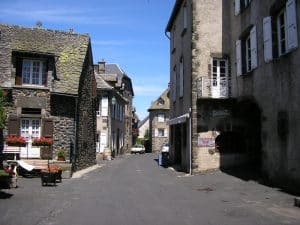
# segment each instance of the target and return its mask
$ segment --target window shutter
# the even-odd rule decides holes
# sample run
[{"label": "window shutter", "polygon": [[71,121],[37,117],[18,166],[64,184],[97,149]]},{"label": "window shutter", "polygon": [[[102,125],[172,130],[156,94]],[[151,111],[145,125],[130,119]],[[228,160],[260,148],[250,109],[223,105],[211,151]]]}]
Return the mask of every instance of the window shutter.
[{"label": "window shutter", "polygon": [[108,116],[108,97],[102,97],[101,102],[101,116]]},{"label": "window shutter", "polygon": [[241,40],[237,40],[236,43],[236,68],[237,76],[243,75],[242,74],[242,65],[241,50]]},{"label": "window shutter", "polygon": [[22,59],[20,58],[16,58],[16,69],[15,84],[18,85],[22,85]]},{"label": "window shutter", "polygon": [[53,124],[53,120],[49,118],[43,120],[42,136],[47,137],[49,138],[53,136],[53,128],[54,130]]},{"label": "window shutter", "polygon": [[183,91],[184,75],[184,64],[183,57],[180,62],[180,75],[179,80],[180,84],[178,85],[180,85],[179,90],[179,96],[182,97],[183,95]]},{"label": "window shutter", "polygon": [[174,67],[173,74],[172,90],[172,96],[173,102],[176,101],[176,92],[177,84],[176,80],[177,78],[176,71],[176,67]]},{"label": "window shutter", "polygon": [[158,137],[158,129],[156,127],[155,132],[155,137]]},{"label": "window shutter", "polygon": [[287,23],[287,50],[290,51],[298,47],[298,38],[297,25],[296,8],[296,4],[295,0],[288,0],[286,4]]},{"label": "window shutter", "polygon": [[256,26],[255,26],[251,29],[250,33],[250,37],[251,53],[251,70],[257,68],[258,64],[257,57],[257,41],[256,36],[257,38],[256,31]]},{"label": "window shutter", "polygon": [[9,116],[8,121],[8,135],[15,135],[19,136],[20,134],[20,119],[16,116]]},{"label": "window shutter", "polygon": [[164,136],[167,137],[168,137],[168,129],[164,129]]},{"label": "window shutter", "polygon": [[265,62],[269,62],[273,59],[272,48],[272,22],[271,17],[266,17],[264,18],[263,19],[263,29],[264,47],[264,58]]},{"label": "window shutter", "polygon": [[237,16],[240,12],[240,0],[235,0],[235,15]]}]

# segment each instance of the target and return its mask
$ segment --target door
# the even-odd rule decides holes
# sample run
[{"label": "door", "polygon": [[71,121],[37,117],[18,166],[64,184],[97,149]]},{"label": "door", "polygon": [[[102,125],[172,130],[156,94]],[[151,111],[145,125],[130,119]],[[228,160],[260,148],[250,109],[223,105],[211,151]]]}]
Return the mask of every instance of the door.
[{"label": "door", "polygon": [[27,142],[26,147],[22,147],[20,156],[23,158],[40,158],[40,148],[38,147],[32,146],[33,139],[36,137],[40,137],[41,131],[41,123],[40,119],[33,119],[26,118],[22,119],[21,118],[21,123],[20,130],[21,136],[25,137]]},{"label": "door", "polygon": [[225,59],[218,59],[214,58],[212,64],[212,80],[211,78],[212,96],[213,98],[217,98],[228,97],[228,61]]}]

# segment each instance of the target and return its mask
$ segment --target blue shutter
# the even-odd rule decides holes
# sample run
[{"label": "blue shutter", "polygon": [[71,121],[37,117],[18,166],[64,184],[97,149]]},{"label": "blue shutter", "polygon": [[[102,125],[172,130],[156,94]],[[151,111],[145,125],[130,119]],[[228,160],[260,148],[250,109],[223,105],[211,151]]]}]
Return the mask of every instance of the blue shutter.
[{"label": "blue shutter", "polygon": [[287,50],[290,51],[298,47],[298,38],[297,25],[296,8],[296,4],[295,0],[288,0],[286,4],[287,25]]},{"label": "blue shutter", "polygon": [[263,29],[264,47],[264,60],[265,62],[269,62],[273,59],[272,48],[272,28],[271,17],[266,17],[264,18],[263,19]]}]

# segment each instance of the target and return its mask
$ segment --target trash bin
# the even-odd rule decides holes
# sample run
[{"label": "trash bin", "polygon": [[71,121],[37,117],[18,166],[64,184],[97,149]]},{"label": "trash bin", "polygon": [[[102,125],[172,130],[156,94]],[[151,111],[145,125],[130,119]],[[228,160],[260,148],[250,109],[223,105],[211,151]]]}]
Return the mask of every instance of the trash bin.
[{"label": "trash bin", "polygon": [[167,167],[165,166],[169,166],[168,165],[169,152],[163,152],[161,153],[162,157],[162,166]]}]

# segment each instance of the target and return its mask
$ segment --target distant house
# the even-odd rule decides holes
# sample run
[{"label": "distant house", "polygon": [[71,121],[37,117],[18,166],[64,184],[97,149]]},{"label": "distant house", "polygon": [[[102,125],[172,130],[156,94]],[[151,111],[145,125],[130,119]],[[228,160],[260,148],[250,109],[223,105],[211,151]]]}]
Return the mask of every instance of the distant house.
[{"label": "distant house", "polygon": [[132,137],[132,99],[134,94],[132,87],[131,80],[117,64],[106,64],[103,60],[94,65],[94,70],[97,81],[97,139],[96,137],[97,145],[97,153],[103,153],[106,148],[111,150],[114,155],[122,154],[131,149]]},{"label": "distant house", "polygon": [[138,138],[143,138],[146,136],[144,135],[149,135],[149,116],[150,115],[146,116],[143,120],[138,123],[138,127],[139,133]]},{"label": "distant house", "polygon": [[168,87],[158,98],[158,99],[153,102],[152,103],[150,108],[148,109],[149,113],[149,127],[150,141],[152,152],[155,152],[160,151],[161,147],[162,149],[163,144],[169,143],[169,127],[167,123],[169,119],[169,112],[170,108],[169,97],[169,89]]},{"label": "distant house", "polygon": [[10,106],[6,107],[7,115],[7,125],[4,131],[5,135],[14,135],[26,137],[26,146],[20,149],[20,157],[38,159],[45,158],[43,148],[33,145],[33,138],[45,136],[53,139],[53,152],[49,157],[55,159],[57,150],[64,150],[66,158],[72,162],[75,170],[85,168],[95,163],[95,132],[96,128],[95,111],[96,84],[93,69],[92,53],[89,35],[69,32],[37,28],[27,28],[19,26],[0,24],[0,85],[6,95]]}]

